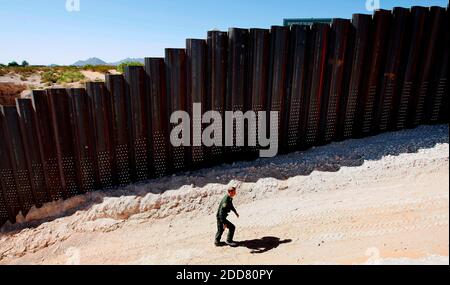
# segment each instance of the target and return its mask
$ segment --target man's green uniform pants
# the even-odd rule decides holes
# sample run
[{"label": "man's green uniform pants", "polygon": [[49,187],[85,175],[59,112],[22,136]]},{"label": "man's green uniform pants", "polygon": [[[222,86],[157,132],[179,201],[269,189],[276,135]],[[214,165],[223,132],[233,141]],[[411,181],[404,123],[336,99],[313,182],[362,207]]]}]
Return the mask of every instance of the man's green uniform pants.
[{"label": "man's green uniform pants", "polygon": [[219,217],[217,217],[217,226],[218,230],[215,238],[215,242],[216,244],[220,243],[221,238],[225,230],[224,225],[226,225],[228,230],[229,230],[227,238],[227,242],[232,242],[234,237],[235,229],[236,229],[234,225],[229,221],[226,218],[224,222],[223,223]]}]

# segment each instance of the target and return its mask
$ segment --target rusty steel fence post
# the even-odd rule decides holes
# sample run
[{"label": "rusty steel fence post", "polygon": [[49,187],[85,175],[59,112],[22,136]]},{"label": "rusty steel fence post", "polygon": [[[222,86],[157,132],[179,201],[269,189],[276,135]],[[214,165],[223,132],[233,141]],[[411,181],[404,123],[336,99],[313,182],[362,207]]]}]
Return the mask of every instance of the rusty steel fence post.
[{"label": "rusty steel fence post", "polygon": [[[448,77],[448,63],[450,50],[448,41],[449,39],[449,33],[447,30],[446,35],[446,46],[447,48],[445,49],[446,53],[445,55],[446,61],[441,67],[440,78],[440,82],[443,82],[442,77],[445,73],[445,84],[440,85],[444,87],[444,98],[442,106],[440,109],[439,121],[447,123],[449,122],[449,95],[450,91],[449,90]],[[450,19],[449,10],[450,2],[447,6],[446,13],[447,20],[446,21],[447,25],[450,24]],[[443,69],[445,68],[444,64],[447,64],[447,69],[446,67],[447,74]]]},{"label": "rusty steel fence post", "polygon": [[31,99],[16,99],[16,102],[19,114],[19,120],[23,141],[28,172],[30,177],[31,187],[35,196],[35,206],[40,207],[46,202],[50,201],[50,196],[47,190],[47,186],[44,172],[44,168],[42,156],[42,146],[39,138],[36,114]]},{"label": "rusty steel fence post", "polygon": [[438,48],[438,42],[443,40],[441,36],[441,29],[444,29],[444,25],[445,9],[438,7],[431,7],[430,11],[429,28],[426,33],[428,40],[426,41],[422,63],[420,69],[418,81],[418,88],[415,95],[413,96],[412,115],[411,122],[414,127],[425,122],[425,110],[427,101],[432,94],[430,94],[436,84],[435,80],[436,66],[439,66],[437,61],[439,53]]},{"label": "rusty steel fence post", "polygon": [[[427,122],[432,123],[448,123],[448,106],[449,88],[448,79],[450,47],[450,32],[446,29],[442,29],[440,37],[441,39],[441,44],[439,54],[439,60],[437,63],[438,67],[438,71],[436,75],[435,84],[432,90],[431,94],[426,112],[428,116]],[[449,9],[445,12],[444,27],[450,25]]]},{"label": "rusty steel fence post", "polygon": [[116,176],[113,183],[121,186],[125,186],[131,182],[131,158],[129,140],[129,136],[131,132],[129,121],[129,111],[128,111],[130,104],[128,96],[126,96],[125,85],[125,81],[123,75],[106,75],[106,85],[108,92],[110,95],[112,110],[112,122],[113,130],[114,162],[113,169]]},{"label": "rusty steel fence post", "polygon": [[354,64],[353,63],[354,58],[356,49],[355,50],[356,36],[356,29],[353,24],[353,20],[350,20],[350,24],[348,32],[347,46],[347,50],[345,55],[346,59],[344,72],[343,87],[343,91],[339,100],[339,106],[337,118],[337,122],[336,141],[341,141],[345,139],[344,132],[345,134],[345,123],[347,115],[347,107],[350,95],[350,91],[351,81],[353,69]]},{"label": "rusty steel fence post", "polygon": [[[210,105],[207,98],[207,78],[207,54],[206,41],[199,39],[187,39],[186,44],[187,62],[186,66],[187,78],[187,106],[188,112],[191,118],[191,133],[192,155],[191,153],[193,169],[203,167],[207,161],[209,150],[203,146],[202,139],[202,134],[204,129],[202,123],[202,115],[206,112],[210,110]],[[201,103],[201,115],[199,116],[195,115],[193,108],[194,103]]]},{"label": "rusty steel fence post", "polygon": [[270,111],[274,111],[279,113],[278,121],[268,121],[268,128],[272,131],[270,132],[278,131],[279,145],[280,151],[284,152],[287,146],[285,137],[286,133],[285,128],[287,127],[286,108],[289,108],[287,97],[287,87],[289,78],[287,74],[288,70],[289,35],[289,27],[272,26],[270,32],[270,43],[269,66],[268,91],[267,100],[268,105],[266,110]]},{"label": "rusty steel fence post", "polygon": [[14,171],[13,164],[12,150],[10,145],[11,143],[11,139],[8,131],[6,119],[6,114],[4,110],[5,106],[0,106],[0,134],[2,138],[0,141],[0,184],[1,182],[6,205],[8,209],[9,220],[14,224],[16,220],[16,217],[23,207],[19,195],[19,190],[17,187],[16,179]]},{"label": "rusty steel fence post", "polygon": [[[226,111],[239,112],[245,112],[246,95],[246,81],[248,74],[248,64],[247,57],[249,46],[249,32],[247,29],[231,28],[229,30],[228,59],[228,71],[226,101]],[[223,126],[230,128],[225,132],[232,133],[233,141],[232,139],[233,146],[225,147],[226,156],[226,160],[230,162],[236,159],[242,159],[243,146],[237,146],[238,141],[243,140],[245,141],[245,125],[240,125],[240,132],[237,120],[233,120],[233,125]],[[227,142],[231,145],[231,140]]]},{"label": "rusty steel fence post", "polygon": [[374,120],[375,120],[376,132],[383,132],[391,129],[393,125],[393,120],[398,111],[399,93],[401,84],[400,79],[403,76],[405,61],[404,49],[408,46],[410,36],[409,33],[410,13],[409,9],[397,7],[393,9],[392,16],[391,32],[387,49],[386,63],[382,70],[380,88],[380,93],[375,108],[376,114]]},{"label": "rusty steel fence post", "polygon": [[358,111],[366,84],[365,76],[367,68],[368,57],[368,53],[370,41],[372,18],[370,15],[360,14],[354,14],[352,20],[352,24],[355,30],[354,41],[354,49],[353,53],[351,75],[348,95],[344,106],[345,110],[343,126],[343,137],[344,139],[352,137],[358,134],[357,130],[359,130],[360,122],[358,122]]},{"label": "rusty steel fence post", "polygon": [[89,97],[92,113],[92,125],[94,133],[94,139],[95,153],[93,153],[96,182],[96,188],[101,189],[111,188],[114,184],[113,178],[114,174],[113,170],[114,160],[114,151],[112,119],[112,102],[111,97],[103,82],[88,82],[86,85],[86,90]]},{"label": "rusty steel fence post", "polygon": [[289,73],[291,77],[289,87],[287,91],[291,93],[287,96],[289,101],[289,106],[287,110],[288,116],[287,129],[286,127],[287,135],[286,141],[287,147],[287,151],[295,151],[300,147],[301,137],[301,127],[303,124],[301,120],[303,108],[301,107],[305,104],[307,75],[307,63],[308,65],[307,53],[308,35],[310,32],[310,27],[305,25],[294,25],[291,27],[290,42],[290,54],[291,64]]},{"label": "rusty steel fence post", "polygon": [[82,193],[90,192],[96,189],[96,180],[95,169],[97,165],[95,156],[96,156],[93,122],[90,101],[85,89],[75,88],[66,90],[70,99],[71,111],[71,117],[74,146],[74,153],[78,187]]},{"label": "rusty steel fence post", "polygon": [[331,24],[330,23],[328,29],[327,40],[325,50],[325,64],[323,77],[322,81],[323,83],[320,99],[318,102],[319,110],[319,115],[318,113],[319,120],[317,129],[317,133],[314,145],[323,145],[325,142],[324,137],[325,139],[326,124],[327,126],[328,109],[330,101],[330,97],[331,83],[333,68],[333,57],[334,51],[336,47],[333,33]]},{"label": "rusty steel fence post", "polygon": [[387,51],[387,45],[389,37],[392,18],[391,12],[387,10],[376,10],[373,19],[373,34],[368,63],[368,70],[367,85],[363,97],[362,103],[360,107],[362,112],[361,117],[362,122],[361,127],[361,132],[363,136],[373,134],[376,128],[374,124],[375,119],[376,107],[377,107],[376,102],[380,93],[380,81],[382,69],[385,62]]},{"label": "rusty steel fence post", "polygon": [[399,106],[395,126],[396,129],[402,129],[406,127],[412,126],[411,117],[413,101],[415,100],[414,95],[418,86],[418,80],[421,57],[423,56],[423,51],[425,44],[424,42],[426,38],[427,31],[426,27],[427,27],[428,16],[429,12],[427,8],[415,6],[411,8],[412,24],[412,30],[411,32],[412,36],[410,44],[407,50],[408,57],[404,77],[402,80],[402,87],[400,95]]},{"label": "rusty steel fence post", "polygon": [[129,99],[131,111],[130,115],[131,124],[130,141],[131,165],[132,181],[144,181],[150,177],[151,162],[150,144],[148,130],[150,129],[148,115],[148,105],[146,93],[145,73],[142,66],[126,66],[125,71],[126,93]]},{"label": "rusty steel fence post", "polygon": [[250,109],[256,113],[256,124],[253,129],[250,126],[248,134],[256,138],[257,147],[249,147],[250,155],[257,158],[258,152],[258,147],[260,131],[259,126],[261,118],[259,116],[259,112],[266,111],[267,109],[268,80],[269,72],[270,38],[270,31],[266,29],[250,29],[250,35],[249,62],[250,62],[248,91],[251,96],[251,100]]},{"label": "rusty steel fence post", "polygon": [[324,96],[324,90],[326,74],[326,65],[328,46],[328,40],[330,28],[329,24],[314,24],[312,27],[312,33],[314,33],[314,40],[313,44],[314,50],[314,55],[311,59],[312,68],[311,81],[311,90],[309,94],[309,100],[308,114],[306,128],[306,146],[310,147],[317,143],[320,136],[320,125],[322,96]]},{"label": "rusty steel fence post", "polygon": [[349,91],[345,88],[346,70],[350,67],[348,55],[350,30],[351,22],[345,19],[333,19],[330,32],[330,45],[334,48],[328,52],[330,52],[329,59],[330,68],[328,81],[329,80],[328,98],[323,103],[324,107],[322,123],[323,121],[323,131],[321,140],[325,143],[328,143],[334,140],[338,137],[339,117],[341,106],[341,101],[344,96],[344,93]]},{"label": "rusty steel fence post", "polygon": [[9,158],[13,176],[14,176],[15,185],[21,207],[22,216],[26,216],[29,211],[35,204],[35,195],[30,178],[30,175],[22,137],[17,106],[2,106],[1,111],[4,121],[4,131],[8,134],[4,136],[7,140],[8,147],[7,148],[10,152]]},{"label": "rusty steel fence post", "polygon": [[169,127],[167,110],[168,106],[167,99],[165,71],[165,64],[163,58],[145,58],[145,67],[147,87],[147,95],[150,102],[151,129],[152,150],[154,162],[153,164],[156,177],[161,177],[168,174],[170,170],[170,160],[169,147],[170,143],[169,138]]},{"label": "rusty steel fence post", "polygon": [[[169,119],[173,112],[180,111],[187,112],[186,83],[186,54],[185,49],[166,49],[166,55],[165,59],[166,67],[166,83],[168,103],[168,113]],[[190,160],[191,148],[187,146],[174,146],[171,144],[172,159],[173,165],[173,171],[178,172],[186,169],[190,164]],[[182,132],[183,137],[187,135]]]},{"label": "rusty steel fence post", "polygon": [[[228,55],[228,36],[227,32],[213,31],[208,32],[207,46],[208,50],[207,55],[208,80],[207,87],[207,95],[211,103],[211,111],[215,111],[220,113],[222,120],[222,127],[223,125],[223,121],[226,102],[227,87]],[[223,144],[213,146],[210,151],[211,161],[214,164],[219,164],[223,162],[224,146],[224,133],[222,128],[222,132],[218,133],[214,133],[214,138]]]},{"label": "rusty steel fence post", "polygon": [[[449,57],[450,50],[449,41],[449,32],[450,31],[446,30],[446,41],[444,49],[445,53],[443,57],[443,61],[441,66],[441,70],[439,74],[439,82],[438,89],[439,93],[441,87],[442,89],[444,99],[441,104],[435,104],[440,101],[436,100],[433,106],[440,106],[439,117],[439,121],[445,123],[449,123],[449,93],[450,93],[448,81]],[[450,25],[449,5],[447,5],[446,16],[446,25]]]},{"label": "rusty steel fence post", "polygon": [[315,34],[312,29],[312,26],[309,26],[307,33],[306,45],[305,52],[305,75],[304,92],[305,96],[301,100],[300,110],[299,129],[299,150],[305,150],[309,148],[306,138],[308,120],[309,116],[310,96],[312,85],[312,79],[314,64],[313,60],[315,51],[314,47],[315,39]]},{"label": "rusty steel fence post", "polygon": [[[449,55],[450,51],[449,42],[449,33],[447,29],[446,31],[446,37],[445,54],[443,60],[445,60],[441,67],[440,78],[439,82],[443,82],[444,83],[439,85],[443,87],[444,98],[442,106],[440,109],[439,121],[447,123],[449,122],[449,95],[450,91],[449,90],[448,77]],[[447,5],[446,16],[446,25],[450,24],[449,5]],[[446,63],[447,67],[444,67]],[[442,79],[445,78],[445,80]]]},{"label": "rusty steel fence post", "polygon": [[58,159],[55,144],[54,131],[52,126],[51,115],[48,96],[47,92],[43,90],[33,90],[32,97],[33,105],[36,113],[36,117],[39,145],[41,148],[41,153],[44,170],[44,177],[46,181],[47,189],[51,200],[55,201],[63,198],[65,194],[62,185],[62,180],[61,173],[58,166]]},{"label": "rusty steel fence post", "polygon": [[53,88],[47,90],[51,115],[51,119],[54,133],[55,145],[58,161],[58,165],[61,176],[64,198],[68,198],[80,194],[80,188],[78,183],[75,158],[74,134],[73,133],[71,117],[71,106],[69,97],[66,89],[58,88]]}]

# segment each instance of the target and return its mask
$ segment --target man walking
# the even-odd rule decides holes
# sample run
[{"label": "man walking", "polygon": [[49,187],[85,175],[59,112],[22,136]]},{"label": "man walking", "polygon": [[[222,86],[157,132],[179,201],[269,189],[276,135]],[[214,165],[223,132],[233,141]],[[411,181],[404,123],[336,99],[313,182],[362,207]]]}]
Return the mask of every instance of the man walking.
[{"label": "man walking", "polygon": [[223,232],[227,229],[229,230],[227,238],[226,243],[231,246],[235,246],[236,245],[233,239],[236,227],[226,218],[231,210],[232,210],[239,219],[239,215],[236,210],[233,204],[233,199],[236,194],[236,187],[232,187],[228,189],[228,194],[221,200],[217,214],[217,224],[218,230],[215,239],[215,246],[221,246],[221,239]]}]

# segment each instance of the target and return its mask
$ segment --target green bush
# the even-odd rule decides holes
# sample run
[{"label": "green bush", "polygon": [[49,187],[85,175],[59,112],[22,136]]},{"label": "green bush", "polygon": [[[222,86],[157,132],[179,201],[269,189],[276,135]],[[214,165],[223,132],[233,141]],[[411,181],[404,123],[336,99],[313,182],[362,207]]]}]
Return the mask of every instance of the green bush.
[{"label": "green bush", "polygon": [[69,68],[64,69],[58,69],[45,71],[41,76],[41,81],[44,83],[60,83],[58,84],[68,83],[79,82],[85,79],[85,76],[77,69]]},{"label": "green bush", "polygon": [[139,62],[125,62],[121,64],[117,67],[117,71],[121,73],[124,73],[125,67],[128,66],[143,66],[143,64]]},{"label": "green bush", "polygon": [[45,71],[41,76],[41,81],[44,83],[55,83],[57,82],[59,78],[59,74],[57,71],[49,70],[50,71]]},{"label": "green bush", "polygon": [[60,77],[57,82],[60,83],[70,83],[77,82],[81,81],[85,79],[85,77],[81,72],[77,70],[78,71],[66,71],[62,73],[61,73]]}]

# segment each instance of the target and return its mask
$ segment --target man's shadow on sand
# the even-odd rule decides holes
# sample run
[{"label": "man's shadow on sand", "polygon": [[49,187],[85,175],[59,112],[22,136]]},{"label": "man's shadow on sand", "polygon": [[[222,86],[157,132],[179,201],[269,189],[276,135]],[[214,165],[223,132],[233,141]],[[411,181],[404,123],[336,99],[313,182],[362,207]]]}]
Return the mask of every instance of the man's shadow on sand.
[{"label": "man's shadow on sand", "polygon": [[236,247],[245,247],[251,250],[250,254],[258,254],[267,252],[274,249],[278,247],[282,244],[284,244],[292,242],[292,240],[290,239],[280,240],[280,238],[276,237],[262,237],[264,238],[237,242],[236,243]]}]

